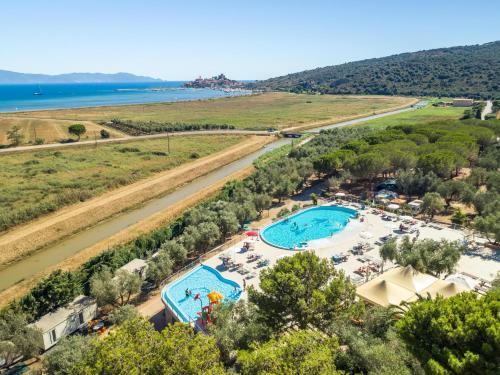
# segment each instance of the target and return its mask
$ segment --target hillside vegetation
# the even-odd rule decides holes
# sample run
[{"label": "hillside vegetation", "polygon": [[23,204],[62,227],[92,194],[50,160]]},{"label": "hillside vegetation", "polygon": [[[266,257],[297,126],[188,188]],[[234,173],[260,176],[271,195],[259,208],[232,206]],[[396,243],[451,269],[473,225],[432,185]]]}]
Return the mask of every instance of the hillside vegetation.
[{"label": "hillside vegetation", "polygon": [[449,96],[453,97],[462,96],[478,98],[500,97],[500,40],[482,45],[464,46],[421,51],[359,61],[333,66],[329,66],[287,75],[250,84],[250,89],[277,90],[297,92],[316,92],[332,94],[360,94]]}]

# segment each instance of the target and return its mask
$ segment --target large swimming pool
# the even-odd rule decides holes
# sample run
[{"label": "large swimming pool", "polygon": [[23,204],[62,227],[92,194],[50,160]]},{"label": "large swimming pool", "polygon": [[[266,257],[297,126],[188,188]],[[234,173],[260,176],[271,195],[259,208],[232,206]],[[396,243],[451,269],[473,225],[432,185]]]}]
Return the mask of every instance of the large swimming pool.
[{"label": "large swimming pool", "polygon": [[[202,306],[206,306],[210,303],[206,295],[213,291],[220,292],[224,297],[224,301],[235,301],[239,299],[241,294],[241,289],[238,283],[223,277],[218,271],[211,267],[205,265],[201,265],[191,271],[164,288],[162,292],[162,299],[179,318],[183,322],[189,322],[198,320],[198,312],[201,312]],[[194,298],[199,292],[202,301],[193,299]],[[191,296],[186,296],[185,290],[188,289],[192,292]]]},{"label": "large swimming pool", "polygon": [[349,208],[334,206],[321,206],[307,209],[270,225],[261,232],[261,237],[268,243],[274,246],[286,249],[301,248],[307,241],[329,237],[345,228],[349,219],[356,216],[357,211]]}]

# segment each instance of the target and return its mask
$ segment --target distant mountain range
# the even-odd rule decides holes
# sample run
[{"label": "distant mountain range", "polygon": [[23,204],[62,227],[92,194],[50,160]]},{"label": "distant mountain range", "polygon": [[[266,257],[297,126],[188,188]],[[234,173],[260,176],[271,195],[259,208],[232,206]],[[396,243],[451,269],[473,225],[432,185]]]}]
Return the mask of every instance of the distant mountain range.
[{"label": "distant mountain range", "polygon": [[0,70],[0,84],[30,84],[53,83],[120,83],[143,82],[159,82],[162,80],[149,77],[136,75],[128,73],[116,73],[112,74],[98,73],[72,73],[56,75],[21,73],[3,70]]},{"label": "distant mountain range", "polygon": [[315,92],[331,94],[373,94],[423,96],[464,96],[474,98],[500,98],[500,40],[486,44],[435,49],[364,60],[310,70],[247,84],[248,88],[254,89],[299,92]]}]

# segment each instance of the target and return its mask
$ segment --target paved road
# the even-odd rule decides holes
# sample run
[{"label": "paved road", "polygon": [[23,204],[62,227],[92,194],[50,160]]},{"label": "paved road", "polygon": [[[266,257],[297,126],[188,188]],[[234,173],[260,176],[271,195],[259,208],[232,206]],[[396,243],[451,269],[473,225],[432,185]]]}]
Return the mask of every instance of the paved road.
[{"label": "paved road", "polygon": [[481,120],[485,120],[487,115],[491,113],[492,111],[492,101],[490,100],[489,99],[486,103],[486,105],[483,110],[481,114]]},{"label": "paved road", "polygon": [[175,132],[147,135],[123,137],[118,138],[100,139],[93,141],[83,141],[63,144],[59,143],[46,144],[34,146],[23,146],[11,148],[0,149],[0,154],[4,154],[22,152],[26,151],[67,148],[74,147],[79,147],[87,145],[130,142],[135,140],[152,139],[165,138],[171,136],[200,135],[216,135],[225,134],[248,135],[270,135],[270,133],[266,131],[240,130],[208,130],[204,131]]},{"label": "paved road", "polygon": [[392,115],[406,112],[415,110],[423,107],[427,105],[427,101],[420,101],[412,106],[397,110],[364,117],[342,122],[336,123],[330,125],[322,126],[311,130],[308,132],[317,133],[323,130],[327,130],[356,124]]}]

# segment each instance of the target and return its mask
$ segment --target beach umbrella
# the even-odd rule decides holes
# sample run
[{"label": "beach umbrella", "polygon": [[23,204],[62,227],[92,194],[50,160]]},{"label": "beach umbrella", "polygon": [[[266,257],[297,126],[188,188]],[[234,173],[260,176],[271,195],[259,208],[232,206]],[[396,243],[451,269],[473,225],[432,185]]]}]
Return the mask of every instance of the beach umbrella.
[{"label": "beach umbrella", "polygon": [[220,302],[224,298],[223,296],[220,292],[216,291],[213,291],[209,293],[208,292],[207,296],[210,301],[210,302],[214,303],[216,302]]},{"label": "beach umbrella", "polygon": [[250,237],[254,237],[258,236],[258,232],[256,231],[248,231],[247,230],[246,235]]}]

